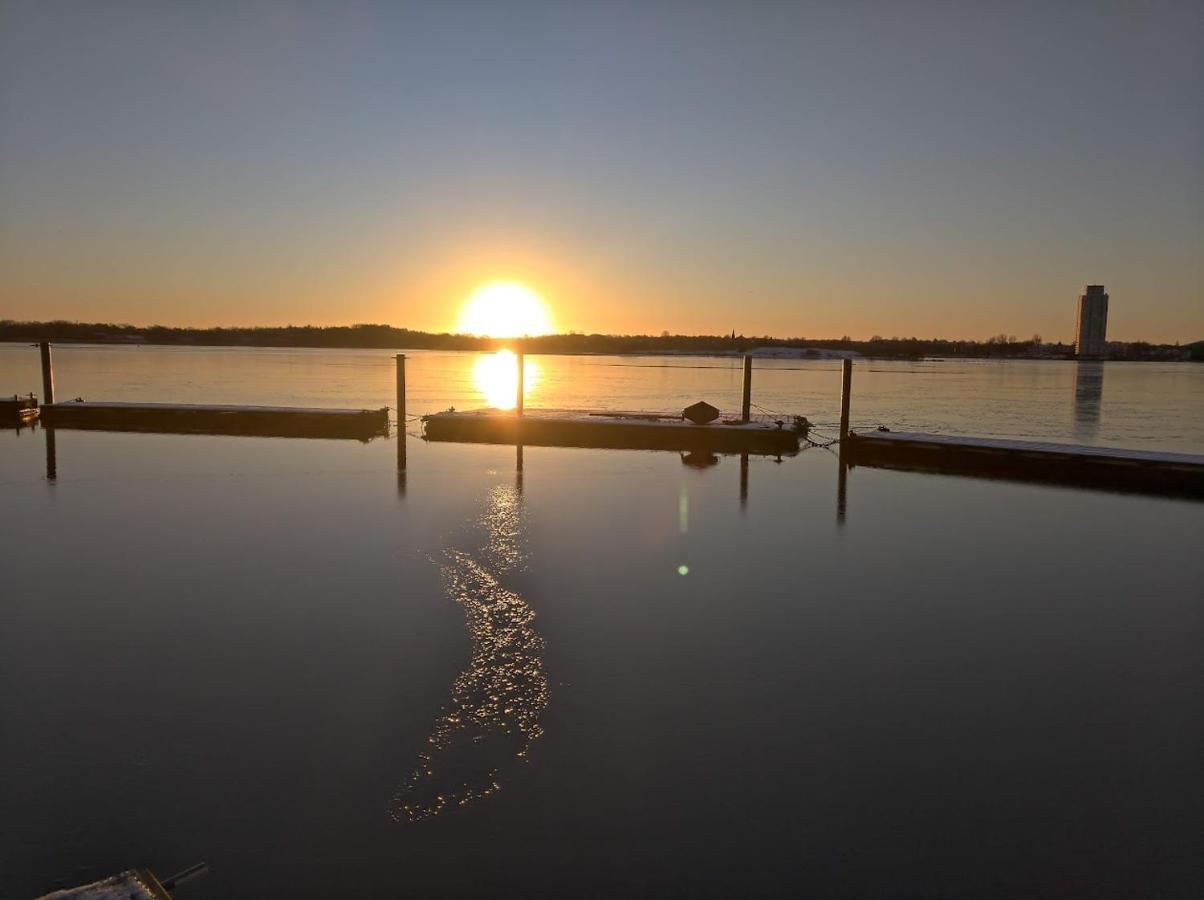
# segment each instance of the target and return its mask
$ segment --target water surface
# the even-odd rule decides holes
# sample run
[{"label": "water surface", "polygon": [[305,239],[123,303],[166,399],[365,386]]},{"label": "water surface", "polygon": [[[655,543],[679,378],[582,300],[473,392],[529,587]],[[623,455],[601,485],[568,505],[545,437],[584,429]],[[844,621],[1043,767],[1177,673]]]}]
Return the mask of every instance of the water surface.
[{"label": "water surface", "polygon": [[[0,489],[6,562],[0,630],[0,888],[18,898],[141,864],[166,873],[205,858],[213,868],[186,896],[705,896],[1194,897],[1202,895],[1204,599],[1204,505],[1187,501],[858,468],[848,474],[845,517],[838,517],[836,457],[815,448],[789,459],[751,458],[744,500],[737,457],[699,470],[672,453],[526,448],[519,473],[514,447],[428,445],[411,437],[405,479],[395,472],[395,443],[56,432],[57,479],[46,480],[44,432],[0,430]],[[856,367],[854,420],[903,427],[1204,452],[1200,366],[870,362]],[[392,406],[392,357],[379,352],[61,347],[55,354],[60,397],[346,406]],[[529,403],[671,409],[698,398],[735,407],[739,366],[717,359],[546,358]],[[754,402],[831,422],[838,406],[839,371],[832,363],[770,363],[756,373]],[[471,354],[414,354],[409,361],[410,412],[480,404]],[[0,390],[38,391],[37,351],[0,346]]]}]

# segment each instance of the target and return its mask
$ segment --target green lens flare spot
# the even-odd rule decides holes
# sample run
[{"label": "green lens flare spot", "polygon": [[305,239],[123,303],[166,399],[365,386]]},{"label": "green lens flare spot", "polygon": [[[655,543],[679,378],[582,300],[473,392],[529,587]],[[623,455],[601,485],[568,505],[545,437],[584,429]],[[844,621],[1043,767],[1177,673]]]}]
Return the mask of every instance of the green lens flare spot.
[{"label": "green lens flare spot", "polygon": [[685,576],[689,574],[689,567],[683,564],[678,566],[677,569],[678,575]]}]

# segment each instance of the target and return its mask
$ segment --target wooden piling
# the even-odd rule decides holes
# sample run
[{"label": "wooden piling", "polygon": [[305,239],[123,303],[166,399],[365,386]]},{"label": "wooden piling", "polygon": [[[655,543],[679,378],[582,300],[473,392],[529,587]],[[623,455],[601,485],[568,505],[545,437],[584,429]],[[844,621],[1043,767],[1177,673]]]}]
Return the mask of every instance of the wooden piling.
[{"label": "wooden piling", "polygon": [[405,354],[396,354],[396,388],[398,425],[397,446],[397,462],[399,471],[404,471],[406,467],[406,451],[407,429],[405,378]]},{"label": "wooden piling", "polygon": [[750,422],[751,389],[752,369],[752,357],[746,354],[743,359],[743,382],[741,416],[741,422]]},{"label": "wooden piling", "polygon": [[520,350],[516,355],[517,379],[516,402],[516,416],[523,416],[524,392],[524,354]]},{"label": "wooden piling", "polygon": [[396,389],[397,411],[399,423],[403,423],[406,419],[405,363],[406,359],[405,354],[396,354]]},{"label": "wooden piling", "polygon": [[839,436],[842,441],[847,438],[849,431],[850,405],[851,397],[852,359],[844,359],[842,363],[842,380],[841,413]]},{"label": "wooden piling", "polygon": [[43,387],[43,404],[54,404],[54,382],[50,343],[43,340],[40,345]]}]

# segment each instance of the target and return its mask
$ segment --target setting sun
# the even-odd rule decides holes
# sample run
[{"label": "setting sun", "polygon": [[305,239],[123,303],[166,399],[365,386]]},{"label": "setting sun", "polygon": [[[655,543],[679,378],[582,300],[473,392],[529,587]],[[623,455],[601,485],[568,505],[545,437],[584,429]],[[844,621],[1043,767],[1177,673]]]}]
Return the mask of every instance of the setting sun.
[{"label": "setting sun", "polygon": [[555,330],[547,304],[536,292],[518,282],[496,281],[479,287],[472,293],[463,306],[455,329],[457,333],[503,338],[548,334]]}]

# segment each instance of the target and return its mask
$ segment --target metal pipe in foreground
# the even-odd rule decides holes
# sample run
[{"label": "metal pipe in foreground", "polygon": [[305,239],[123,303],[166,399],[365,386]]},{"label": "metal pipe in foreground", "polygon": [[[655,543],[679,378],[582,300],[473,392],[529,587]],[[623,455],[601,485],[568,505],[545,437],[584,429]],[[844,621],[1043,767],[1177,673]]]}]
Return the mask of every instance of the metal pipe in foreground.
[{"label": "metal pipe in foreground", "polygon": [[751,389],[752,369],[752,357],[746,354],[743,359],[743,384],[741,414],[741,422],[750,422]]},{"label": "metal pipe in foreground", "polygon": [[40,345],[43,387],[43,404],[54,404],[54,382],[50,343],[43,340]]},{"label": "metal pipe in foreground", "polygon": [[841,413],[839,436],[842,441],[848,436],[849,428],[851,393],[852,359],[844,359],[842,363],[842,380]]},{"label": "metal pipe in foreground", "polygon": [[209,870],[209,865],[205,862],[201,862],[191,866],[160,882],[161,885],[166,891],[171,892],[178,886],[197,877],[207,874]]}]

